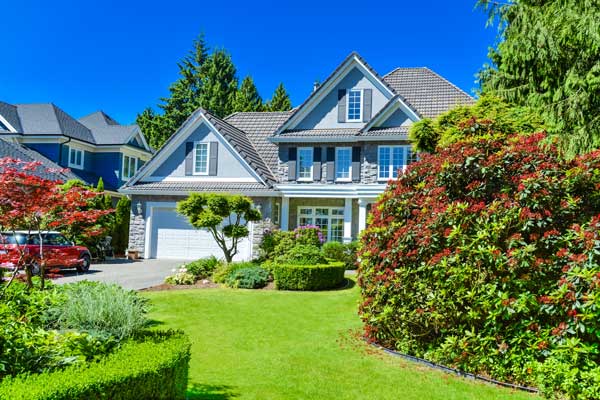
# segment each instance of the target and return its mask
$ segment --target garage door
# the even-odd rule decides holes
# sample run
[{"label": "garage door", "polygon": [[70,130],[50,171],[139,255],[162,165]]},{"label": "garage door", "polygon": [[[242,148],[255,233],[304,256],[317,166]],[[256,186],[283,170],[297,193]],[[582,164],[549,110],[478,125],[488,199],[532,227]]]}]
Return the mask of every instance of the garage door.
[{"label": "garage door", "polygon": [[[193,260],[213,255],[219,258],[223,258],[222,250],[218,246],[210,233],[206,230],[201,230],[193,228],[188,222],[186,218],[180,215],[172,208],[152,208],[151,257],[161,259],[180,259]],[[239,242],[238,247],[238,254],[233,258],[236,260],[245,260],[250,258],[249,251],[251,247],[248,239],[244,239]]]}]

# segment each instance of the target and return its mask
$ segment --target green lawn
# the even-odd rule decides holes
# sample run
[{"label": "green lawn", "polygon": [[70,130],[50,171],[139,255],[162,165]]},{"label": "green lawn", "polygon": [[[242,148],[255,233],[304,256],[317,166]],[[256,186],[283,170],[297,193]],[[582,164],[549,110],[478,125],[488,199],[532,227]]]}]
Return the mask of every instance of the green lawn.
[{"label": "green lawn", "polygon": [[292,292],[216,289],[152,292],[145,294],[153,301],[151,316],[163,328],[177,328],[185,330],[190,336],[193,344],[190,371],[189,399],[444,399],[533,399],[530,395],[458,378],[395,358],[375,350],[354,337],[361,325],[357,313],[358,287],[350,289],[326,292]]}]

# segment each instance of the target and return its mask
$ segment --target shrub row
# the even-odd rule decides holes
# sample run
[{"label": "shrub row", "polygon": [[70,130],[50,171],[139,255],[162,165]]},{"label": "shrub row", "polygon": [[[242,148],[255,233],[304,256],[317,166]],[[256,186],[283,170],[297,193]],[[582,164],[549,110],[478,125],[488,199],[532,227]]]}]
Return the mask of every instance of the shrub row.
[{"label": "shrub row", "polygon": [[182,332],[169,331],[145,333],[126,343],[118,350],[97,363],[70,367],[60,371],[5,379],[0,384],[0,400],[64,400],[93,399],[128,400],[139,399],[185,399],[188,374],[188,364],[190,356],[190,344],[188,339]]},{"label": "shrub row", "polygon": [[334,262],[329,264],[303,265],[281,264],[271,266],[277,290],[321,290],[335,288],[340,286],[344,279],[345,265],[340,262]]}]

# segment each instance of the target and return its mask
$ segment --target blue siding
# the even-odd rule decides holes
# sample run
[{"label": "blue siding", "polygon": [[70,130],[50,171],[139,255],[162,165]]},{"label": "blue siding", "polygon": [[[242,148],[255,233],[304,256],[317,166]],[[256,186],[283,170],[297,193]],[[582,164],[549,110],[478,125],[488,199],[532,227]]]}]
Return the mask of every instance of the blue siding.
[{"label": "blue siding", "polygon": [[[57,163],[59,162],[59,158],[60,144],[56,143],[28,143],[24,145],[40,153],[51,160]],[[65,166],[67,162],[66,158],[63,158],[62,166]]]},{"label": "blue siding", "polygon": [[90,154],[92,169],[88,171],[102,177],[104,182],[107,187],[119,188],[123,183],[120,179],[121,171],[121,153],[111,152],[109,153],[96,153]]}]

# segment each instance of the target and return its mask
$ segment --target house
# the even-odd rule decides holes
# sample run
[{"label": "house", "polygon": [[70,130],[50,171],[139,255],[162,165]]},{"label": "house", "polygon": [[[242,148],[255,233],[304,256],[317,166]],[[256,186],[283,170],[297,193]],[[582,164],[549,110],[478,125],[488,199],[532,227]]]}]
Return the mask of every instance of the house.
[{"label": "house", "polygon": [[97,185],[99,178],[103,179],[106,190],[118,196],[117,189],[125,183],[152,155],[152,151],[137,125],[121,125],[101,111],[96,112],[77,120],[52,103],[34,104],[11,104],[0,101],[0,140],[16,144],[29,150],[29,154],[34,158],[36,153],[40,155],[40,160],[49,160],[63,168],[70,168],[72,176],[90,185]]},{"label": "house", "polygon": [[[194,229],[175,210],[175,204],[191,192],[229,192],[251,196],[265,219],[288,231],[302,225],[318,225],[331,241],[352,241],[365,226],[369,208],[386,186],[387,181],[396,177],[399,171],[416,158],[408,139],[408,126],[424,117],[434,117],[458,104],[469,104],[474,101],[470,96],[428,68],[398,68],[381,77],[356,53],[352,53],[333,72],[300,106],[289,112],[253,112],[235,113],[222,120],[203,109],[197,109],[160,150],[119,191],[132,197],[132,210],[129,247],[147,258],[174,258],[193,259],[212,254],[221,254],[208,232]],[[253,225],[250,237],[242,243],[239,259],[251,258],[263,232],[263,223]]]}]

